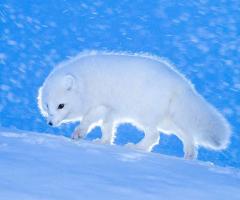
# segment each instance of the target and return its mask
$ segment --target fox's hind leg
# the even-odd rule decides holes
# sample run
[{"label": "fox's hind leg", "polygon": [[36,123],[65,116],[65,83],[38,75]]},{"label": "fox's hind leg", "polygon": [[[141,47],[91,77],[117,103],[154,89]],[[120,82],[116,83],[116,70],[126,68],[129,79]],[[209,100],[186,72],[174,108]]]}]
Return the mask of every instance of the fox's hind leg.
[{"label": "fox's hind leg", "polygon": [[197,147],[195,145],[193,138],[189,135],[187,135],[182,132],[180,133],[182,134],[177,134],[177,135],[182,142],[183,143],[184,157],[185,159],[192,160],[197,158]]},{"label": "fox's hind leg", "polygon": [[190,160],[196,159],[197,157],[197,152],[196,148],[194,144],[190,143],[183,142],[184,148],[184,158]]},{"label": "fox's hind leg", "polygon": [[159,125],[159,130],[164,133],[169,134],[174,134],[182,141],[183,145],[184,154],[184,158],[190,160],[197,158],[197,148],[195,144],[194,140],[190,132],[190,131],[180,128],[177,123],[175,123],[169,119],[164,121]]}]

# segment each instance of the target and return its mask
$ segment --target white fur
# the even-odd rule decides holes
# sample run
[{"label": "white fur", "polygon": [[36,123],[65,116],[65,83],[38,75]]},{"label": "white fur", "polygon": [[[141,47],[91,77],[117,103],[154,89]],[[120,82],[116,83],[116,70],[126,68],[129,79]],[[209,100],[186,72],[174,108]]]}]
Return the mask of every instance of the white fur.
[{"label": "white fur", "polygon": [[[40,110],[44,116],[56,126],[64,122],[81,121],[80,125],[76,128],[72,138],[84,137],[95,125],[100,125],[102,130],[102,135],[101,142],[106,143],[113,143],[117,125],[121,123],[129,122],[145,132],[145,136],[136,146],[137,148],[148,151],[159,142],[160,132],[168,134],[174,134],[183,142],[185,157],[191,159],[196,157],[196,150],[199,145],[217,150],[226,148],[228,144],[231,133],[230,126],[221,114],[213,107],[204,100],[195,90],[192,85],[167,62],[161,58],[142,54],[95,52],[85,52],[58,65],[48,77],[39,91],[38,101]],[[66,104],[63,109],[57,109],[58,105],[62,103]]]}]

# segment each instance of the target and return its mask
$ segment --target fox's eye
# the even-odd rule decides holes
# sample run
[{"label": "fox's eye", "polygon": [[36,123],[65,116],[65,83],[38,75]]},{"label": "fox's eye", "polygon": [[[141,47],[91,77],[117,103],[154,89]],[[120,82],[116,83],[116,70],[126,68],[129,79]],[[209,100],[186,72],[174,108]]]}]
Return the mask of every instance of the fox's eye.
[{"label": "fox's eye", "polygon": [[64,108],[64,104],[59,104],[58,107],[58,109],[60,109]]}]

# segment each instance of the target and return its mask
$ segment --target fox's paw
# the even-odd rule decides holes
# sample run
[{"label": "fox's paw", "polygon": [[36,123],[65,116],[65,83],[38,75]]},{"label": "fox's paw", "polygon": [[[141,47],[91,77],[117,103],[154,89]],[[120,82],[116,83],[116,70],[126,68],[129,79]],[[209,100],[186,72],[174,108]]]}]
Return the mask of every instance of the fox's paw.
[{"label": "fox's paw", "polygon": [[136,145],[133,143],[129,143],[125,144],[125,148],[126,147],[130,149],[136,149]]},{"label": "fox's paw", "polygon": [[108,140],[100,139],[102,138],[98,138],[94,140],[93,139],[93,143],[98,144],[111,144]]},{"label": "fox's paw", "polygon": [[99,138],[95,139],[92,141],[92,142],[96,144],[102,144],[101,141],[101,139]]},{"label": "fox's paw", "polygon": [[76,140],[79,138],[80,138],[79,135],[79,133],[74,131],[71,136],[71,139]]},{"label": "fox's paw", "polygon": [[77,127],[77,129],[76,127],[73,133],[72,132],[71,138],[75,140],[80,138],[84,138],[85,134],[80,130],[81,129]]},{"label": "fox's paw", "polygon": [[193,160],[197,158],[197,154],[196,151],[188,151],[184,153],[184,159],[189,160]]},{"label": "fox's paw", "polygon": [[124,146],[131,149],[142,151],[147,152],[149,152],[150,151],[148,147],[144,146],[141,144],[137,143],[137,144],[132,143],[128,143]]}]

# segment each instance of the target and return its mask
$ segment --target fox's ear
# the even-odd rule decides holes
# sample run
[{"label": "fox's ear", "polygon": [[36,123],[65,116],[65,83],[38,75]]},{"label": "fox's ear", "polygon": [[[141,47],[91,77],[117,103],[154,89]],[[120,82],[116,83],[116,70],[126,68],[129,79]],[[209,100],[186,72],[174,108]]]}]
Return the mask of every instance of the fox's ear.
[{"label": "fox's ear", "polygon": [[73,89],[75,82],[75,78],[71,75],[69,74],[65,76],[64,79],[64,83],[65,89],[69,91]]}]

